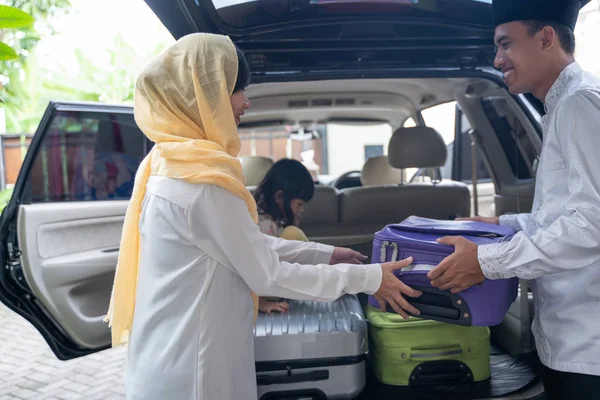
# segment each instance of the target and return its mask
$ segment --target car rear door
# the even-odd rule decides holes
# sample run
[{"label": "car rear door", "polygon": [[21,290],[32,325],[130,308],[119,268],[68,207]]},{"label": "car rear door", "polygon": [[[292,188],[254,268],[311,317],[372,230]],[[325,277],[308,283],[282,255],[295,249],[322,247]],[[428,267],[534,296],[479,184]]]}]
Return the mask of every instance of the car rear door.
[{"label": "car rear door", "polygon": [[151,145],[135,124],[131,107],[73,103],[50,103],[31,144],[15,187],[12,199],[2,214],[0,225],[2,268],[0,275],[0,301],[30,321],[42,334],[58,358],[64,360],[87,354],[107,347],[111,341],[107,324],[103,320],[107,310],[119,249],[121,230],[137,167]]},{"label": "car rear door", "polygon": [[301,73],[329,72],[342,70],[367,72],[384,69],[439,68],[467,68],[492,65],[494,54],[491,0],[202,0],[144,0],[176,39],[191,33],[204,32],[227,35],[245,52],[254,75],[253,82],[286,80]]}]

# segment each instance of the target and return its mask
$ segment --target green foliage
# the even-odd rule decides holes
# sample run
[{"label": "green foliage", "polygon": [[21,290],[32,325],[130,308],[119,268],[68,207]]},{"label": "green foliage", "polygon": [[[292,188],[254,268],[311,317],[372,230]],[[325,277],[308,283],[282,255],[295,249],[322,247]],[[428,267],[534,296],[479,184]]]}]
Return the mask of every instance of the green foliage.
[{"label": "green foliage", "polygon": [[34,21],[33,17],[27,13],[17,8],[9,6],[4,5],[0,5],[0,29],[13,28],[22,28],[31,25]]},{"label": "green foliage", "polygon": [[51,100],[74,101],[89,101],[113,103],[127,103],[133,101],[136,74],[144,67],[148,60],[165,48],[171,38],[167,34],[164,39],[149,46],[136,47],[128,43],[124,35],[116,34],[103,48],[82,45],[71,52],[67,61],[53,56],[49,61],[43,49],[36,47],[41,38],[48,38],[57,32],[53,25],[59,26],[66,14],[72,12],[75,17],[80,11],[78,2],[73,1],[73,10],[69,0],[3,0],[8,4],[27,12],[35,18],[35,30],[33,25],[14,30],[0,30],[0,41],[8,44],[18,53],[19,57],[11,60],[0,60],[0,97],[4,97],[4,104],[0,105],[4,110],[6,121],[6,131],[10,133],[30,133],[34,132],[46,107]]},{"label": "green foliage", "polygon": [[[31,54],[41,37],[36,29],[51,34],[54,30],[52,24],[52,20],[70,11],[71,5],[70,0],[6,0],[4,5],[0,6],[0,96],[3,100],[3,106],[6,116],[7,132],[21,133],[26,126],[23,122],[35,117],[31,115],[30,96],[37,90],[26,84],[26,80],[32,76],[28,63]],[[15,54],[11,54],[2,44],[6,44]],[[8,21],[11,17],[13,22],[6,22],[7,25],[2,25],[2,21]],[[35,114],[39,122],[39,114]],[[35,19],[36,26],[32,23]],[[1,52],[3,48],[6,53]]]},{"label": "green foliage", "polygon": [[11,187],[0,191],[0,213],[4,209],[10,200],[13,192],[13,188]]}]

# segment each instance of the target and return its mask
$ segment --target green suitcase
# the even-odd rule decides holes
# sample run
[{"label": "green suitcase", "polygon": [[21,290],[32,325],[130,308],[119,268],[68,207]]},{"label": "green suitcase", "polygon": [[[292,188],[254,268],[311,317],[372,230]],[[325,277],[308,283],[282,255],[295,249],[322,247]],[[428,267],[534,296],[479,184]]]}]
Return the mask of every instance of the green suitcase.
[{"label": "green suitcase", "polygon": [[488,327],[468,327],[415,318],[406,320],[394,313],[385,313],[371,306],[366,306],[366,314],[369,326],[371,369],[378,380],[385,384],[399,386],[421,386],[461,384],[483,381],[490,378],[490,332]]}]

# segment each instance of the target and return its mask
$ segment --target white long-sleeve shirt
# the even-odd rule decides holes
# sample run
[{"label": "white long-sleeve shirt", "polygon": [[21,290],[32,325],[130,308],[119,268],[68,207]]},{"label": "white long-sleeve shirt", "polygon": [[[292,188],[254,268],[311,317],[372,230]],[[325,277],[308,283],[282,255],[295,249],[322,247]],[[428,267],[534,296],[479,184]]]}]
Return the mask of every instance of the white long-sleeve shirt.
[{"label": "white long-sleeve shirt", "polygon": [[256,399],[257,393],[254,359],[253,312],[250,289],[259,295],[322,301],[332,301],[347,293],[375,293],[381,284],[382,274],[380,265],[326,265],[330,260],[333,248],[322,244],[288,241],[264,235],[252,220],[243,201],[227,191],[212,185],[195,185],[164,177],[150,177],[140,219],[141,255],[133,326],[129,344],[126,377],[126,397],[131,400],[175,399],[180,400],[233,400]]},{"label": "white long-sleeve shirt", "polygon": [[491,279],[517,277],[531,280],[534,294],[535,317],[532,328],[541,362],[554,370],[595,375],[600,375],[600,80],[582,71],[576,63],[572,63],[560,75],[548,93],[545,103],[547,113],[543,118],[544,143],[537,173],[534,202],[531,214],[508,215],[501,217],[500,223],[514,228],[519,231],[510,242],[479,247],[478,256],[484,275]]}]

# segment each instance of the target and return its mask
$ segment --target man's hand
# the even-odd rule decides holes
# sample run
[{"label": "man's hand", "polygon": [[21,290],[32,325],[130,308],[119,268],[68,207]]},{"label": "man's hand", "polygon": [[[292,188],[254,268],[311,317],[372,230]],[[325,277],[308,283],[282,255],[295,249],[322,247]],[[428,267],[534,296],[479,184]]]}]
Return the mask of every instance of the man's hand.
[{"label": "man's hand", "polygon": [[261,297],[259,300],[259,310],[264,313],[270,314],[273,312],[286,313],[289,309],[289,304],[284,302],[278,302],[270,301],[266,299]]},{"label": "man's hand", "polygon": [[354,264],[362,264],[368,257],[358,252],[348,248],[339,247],[335,247],[331,259],[330,264],[333,265],[341,263]]},{"label": "man's hand", "polygon": [[463,218],[457,218],[454,220],[459,221],[469,221],[482,222],[486,223],[499,225],[499,217],[485,217],[475,216],[477,217]]},{"label": "man's hand", "polygon": [[440,238],[437,242],[455,247],[454,253],[444,259],[432,270],[427,275],[433,286],[442,290],[449,290],[453,293],[458,293],[484,281],[485,277],[481,269],[478,259],[478,245],[462,237],[454,236]]},{"label": "man's hand", "polygon": [[420,312],[413,306],[409,304],[402,294],[412,297],[419,297],[422,293],[409,287],[396,277],[393,272],[400,269],[408,267],[412,264],[413,259],[411,257],[407,259],[395,262],[390,262],[381,264],[382,272],[382,282],[379,289],[374,295],[379,304],[381,310],[386,313],[387,303],[394,309],[397,314],[401,315],[404,319],[408,319],[407,311],[417,316]]}]

